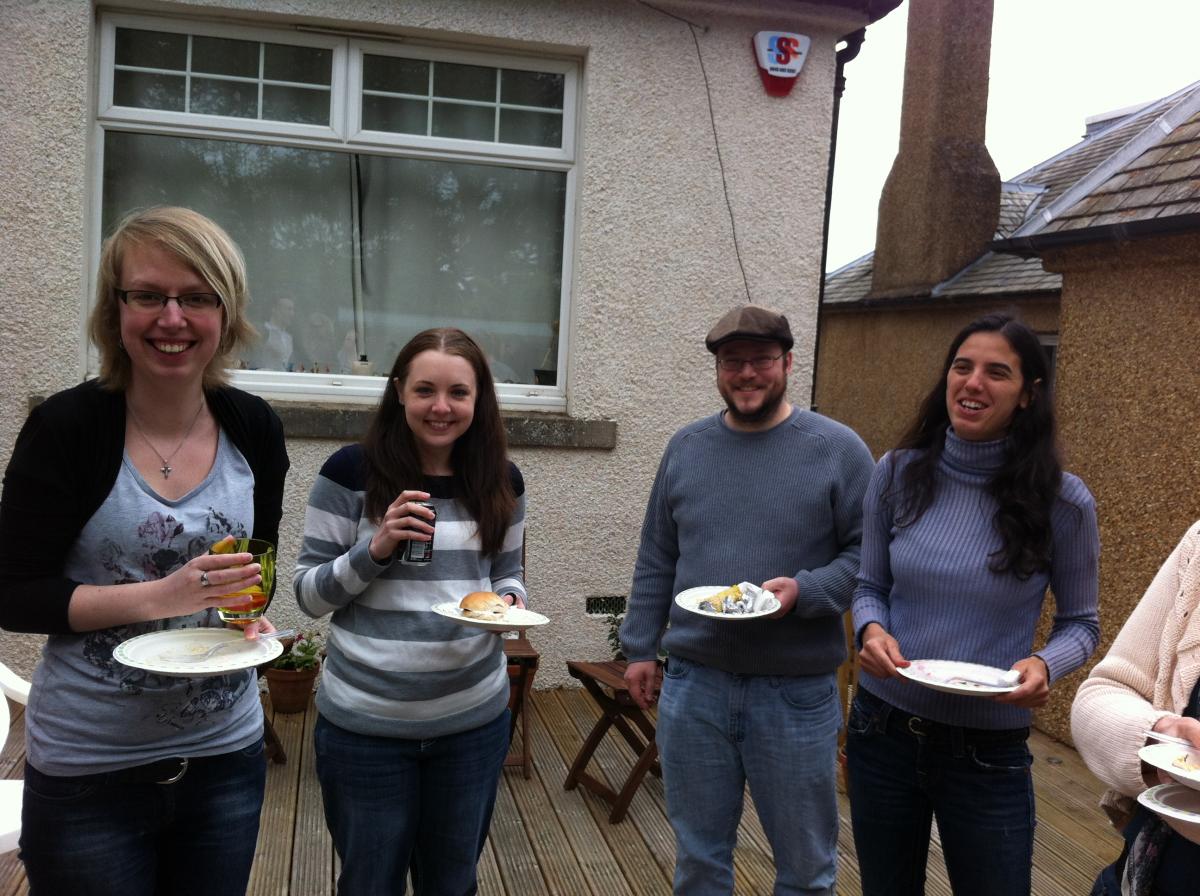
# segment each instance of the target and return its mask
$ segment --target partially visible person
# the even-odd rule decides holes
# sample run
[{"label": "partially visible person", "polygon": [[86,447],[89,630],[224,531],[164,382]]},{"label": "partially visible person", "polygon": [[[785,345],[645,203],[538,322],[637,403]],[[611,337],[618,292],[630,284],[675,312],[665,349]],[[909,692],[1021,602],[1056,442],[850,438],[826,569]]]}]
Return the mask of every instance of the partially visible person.
[{"label": "partially visible person", "polygon": [[494,356],[489,356],[488,361],[494,378],[497,383],[503,383],[510,384],[519,382],[520,378],[513,368],[508,364]]},{"label": "partially visible person", "polygon": [[[342,344],[337,353],[337,368],[336,372],[346,374],[352,373],[355,368],[355,364],[360,358],[357,348],[357,338],[354,330],[350,329],[345,333]],[[360,356],[365,359],[365,355]]]},{"label": "partially visible person", "polygon": [[[727,408],[677,431],[666,448],[649,497],[621,642],[629,663],[625,678],[634,701],[644,708],[652,703],[658,650],[667,651],[656,737],[662,760],[668,814],[678,845],[673,891],[684,896],[728,896],[734,891],[733,854],[747,781],[775,859],[775,895],[834,893],[838,820],[835,787],[837,733],[842,721],[835,671],[847,654],[841,617],[850,600],[858,562],[862,499],[873,466],[868,448],[850,429],[815,413],[793,407],[786,397],[793,339],[786,316],[752,304],[730,310],[710,330],[705,345],[715,356],[716,386]],[[693,586],[732,584],[747,580],[775,593],[781,605],[773,617],[733,622],[703,617],[674,605],[674,596]]]},{"label": "partially visible person", "polygon": [[293,368],[293,338],[290,327],[295,314],[295,304],[291,298],[281,297],[273,304],[270,316],[264,323],[262,337],[255,353],[257,360],[257,367],[261,369],[285,371]]},{"label": "partially visible person", "polygon": [[338,357],[344,342],[340,342],[336,339],[334,323],[329,316],[319,312],[315,312],[309,315],[299,339],[299,351],[295,354],[294,359],[297,370],[313,373],[329,373],[334,371],[340,363]]},{"label": "partially visible person", "polygon": [[[501,639],[491,632],[465,627],[429,609],[476,591],[495,592],[511,604],[524,606],[522,552],[525,503],[523,479],[506,454],[505,432],[489,367],[479,346],[461,329],[434,329],[421,332],[399,351],[378,410],[362,443],[339,449],[326,462],[312,488],[294,586],[300,608],[312,617],[332,616],[313,741],[326,818],[342,865],[337,890],[343,896],[405,893],[405,875],[412,869],[415,896],[476,893],[476,862],[484,846],[509,739],[508,676]],[[413,563],[405,549],[433,541],[428,563]]]},{"label": "partially visible person", "polygon": [[[847,749],[851,814],[864,896],[912,896],[923,893],[932,819],[936,818],[952,889],[963,896],[1017,896],[1030,892],[1035,811],[1027,741],[1032,709],[1047,703],[1053,682],[1083,665],[1097,645],[1098,533],[1093,497],[1081,481],[1060,468],[1045,353],[1033,331],[1009,316],[994,313],[963,327],[951,344],[940,374],[899,446],[878,463],[865,501],[861,569],[853,603],[853,622],[860,645],[860,677],[848,724]],[[994,697],[944,693],[906,679],[899,671],[918,659],[965,661],[1020,673],[1016,690]],[[1033,641],[1048,587],[1055,593],[1054,622],[1046,643],[1035,652]]]},{"label": "partially visible person", "polygon": [[[262,711],[253,670],[180,678],[130,668],[113,659],[113,648],[130,637],[158,631],[221,626],[216,609],[229,593],[262,581],[249,553],[208,555],[209,546],[227,536],[277,539],[287,458],[280,421],[264,401],[226,385],[225,366],[253,332],[246,321],[246,281],[241,253],[220,226],[187,208],[155,208],[126,217],[103,247],[90,333],[100,357],[100,377],[52,396],[32,411],[16,441],[0,500],[0,624],[7,630],[49,634],[33,683],[26,714],[27,755],[20,850],[33,894],[243,894],[250,876],[265,781]],[[248,638],[273,627],[264,619],[247,627]]]},{"label": "partially visible person", "polygon": [[1077,748],[1090,770],[1110,788],[1100,803],[1126,839],[1126,847],[1118,861],[1101,872],[1091,896],[1195,896],[1200,878],[1200,842],[1196,825],[1186,826],[1152,813],[1134,801],[1144,789],[1171,779],[1139,761],[1139,748],[1157,742],[1145,734],[1149,730],[1188,741],[1200,752],[1200,523],[1193,524],[1168,558],[1107,652],[1077,691],[1071,714],[1072,735]]}]

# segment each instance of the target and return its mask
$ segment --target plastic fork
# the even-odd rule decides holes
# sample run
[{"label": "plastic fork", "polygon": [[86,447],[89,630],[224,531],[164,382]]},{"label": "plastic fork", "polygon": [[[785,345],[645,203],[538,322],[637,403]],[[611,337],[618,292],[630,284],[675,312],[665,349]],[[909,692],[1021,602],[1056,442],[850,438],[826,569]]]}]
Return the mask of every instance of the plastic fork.
[{"label": "plastic fork", "polygon": [[1013,687],[1020,682],[1020,673],[1016,670],[1008,670],[999,675],[994,677],[962,675],[956,674],[948,679],[948,683],[963,683],[996,688]]},{"label": "plastic fork", "polygon": [[[177,661],[188,663],[199,663],[209,659],[224,648],[240,643],[242,639],[234,639],[221,641],[201,654],[178,656]],[[257,640],[279,639],[295,636],[295,629],[285,629],[271,632],[260,633]]]},{"label": "plastic fork", "polygon": [[1147,730],[1143,732],[1144,736],[1165,742],[1185,747],[1195,751],[1199,749],[1194,743],[1185,739],[1153,731],[1154,730]]}]

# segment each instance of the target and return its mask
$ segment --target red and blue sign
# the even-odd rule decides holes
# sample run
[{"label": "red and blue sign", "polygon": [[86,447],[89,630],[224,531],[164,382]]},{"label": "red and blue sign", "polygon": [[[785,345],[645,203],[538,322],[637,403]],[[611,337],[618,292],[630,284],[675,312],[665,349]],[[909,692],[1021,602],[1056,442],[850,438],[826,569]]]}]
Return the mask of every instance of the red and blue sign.
[{"label": "red and blue sign", "polygon": [[756,34],[752,40],[761,78],[768,94],[774,96],[786,96],[794,85],[809,51],[811,41],[809,37],[795,33],[762,31]]}]

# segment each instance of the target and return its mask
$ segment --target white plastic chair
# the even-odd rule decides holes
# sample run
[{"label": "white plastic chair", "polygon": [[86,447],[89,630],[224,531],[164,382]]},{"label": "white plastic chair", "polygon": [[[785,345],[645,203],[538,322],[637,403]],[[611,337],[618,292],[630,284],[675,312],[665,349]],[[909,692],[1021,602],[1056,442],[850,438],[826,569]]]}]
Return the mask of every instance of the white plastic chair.
[{"label": "white plastic chair", "polygon": [[[23,780],[0,780],[0,854],[17,848],[21,827],[21,816],[23,793]],[[28,702],[30,683],[21,678],[4,664],[0,662],[0,692],[4,693],[0,700],[0,744],[7,740],[10,723],[10,713],[7,698],[24,705]]]}]

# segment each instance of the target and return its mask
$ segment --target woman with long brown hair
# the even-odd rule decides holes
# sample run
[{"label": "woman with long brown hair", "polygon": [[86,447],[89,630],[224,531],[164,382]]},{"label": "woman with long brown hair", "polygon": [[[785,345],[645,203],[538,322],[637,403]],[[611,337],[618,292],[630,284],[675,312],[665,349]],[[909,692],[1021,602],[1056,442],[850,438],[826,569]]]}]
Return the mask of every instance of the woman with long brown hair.
[{"label": "woman with long brown hair", "polygon": [[377,413],[363,442],[337,451],[327,460],[312,489],[294,584],[300,609],[315,618],[332,613],[328,657],[317,701],[316,757],[326,816],[342,865],[339,894],[402,893],[411,866],[416,894],[474,893],[476,865],[486,837],[509,736],[508,682],[501,640],[490,632],[464,627],[429,610],[475,591],[492,591],[521,607],[525,598],[522,562],[524,486],[518,469],[507,460],[505,434],[489,366],[479,346],[461,330],[445,328],[419,332],[398,354]]},{"label": "woman with long brown hair", "polygon": [[[1032,710],[1047,703],[1053,683],[1081,666],[1096,647],[1099,539],[1093,498],[1081,479],[1061,469],[1046,357],[1036,335],[1023,323],[1005,314],[988,314],[963,327],[949,346],[940,374],[900,444],[879,461],[865,497],[861,563],[852,609],[862,671],[846,728],[851,813],[864,896],[921,896],[932,823],[936,819],[952,890],[973,896],[1027,896],[1030,890],[1034,823],[1034,797],[1027,740]],[[921,659],[975,664],[975,677],[993,674],[993,689],[923,687],[903,674]],[[1035,636],[1048,588],[1054,593],[1054,621],[1045,643],[1035,650]]]}]

